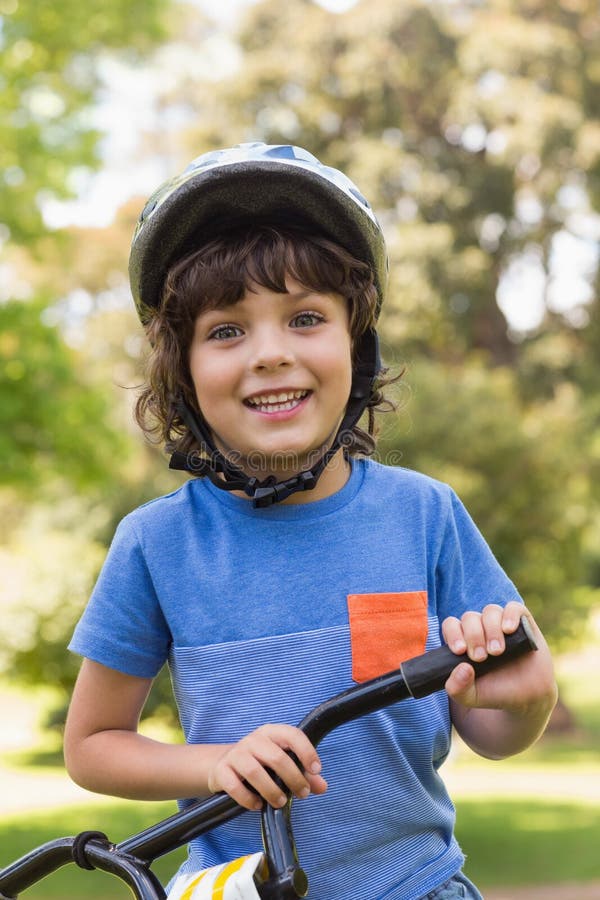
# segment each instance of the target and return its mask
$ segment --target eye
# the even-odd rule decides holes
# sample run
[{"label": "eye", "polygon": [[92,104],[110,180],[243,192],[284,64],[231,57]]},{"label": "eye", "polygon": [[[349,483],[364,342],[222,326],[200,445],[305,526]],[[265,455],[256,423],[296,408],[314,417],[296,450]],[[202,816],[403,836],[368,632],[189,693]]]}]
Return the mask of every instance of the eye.
[{"label": "eye", "polygon": [[292,327],[299,328],[305,328],[314,326],[326,320],[324,318],[320,313],[309,311],[305,311],[296,315],[291,321]]},{"label": "eye", "polygon": [[226,341],[240,336],[243,334],[242,329],[235,325],[231,324],[223,324],[218,326],[217,326],[210,331],[208,335],[208,340]]}]

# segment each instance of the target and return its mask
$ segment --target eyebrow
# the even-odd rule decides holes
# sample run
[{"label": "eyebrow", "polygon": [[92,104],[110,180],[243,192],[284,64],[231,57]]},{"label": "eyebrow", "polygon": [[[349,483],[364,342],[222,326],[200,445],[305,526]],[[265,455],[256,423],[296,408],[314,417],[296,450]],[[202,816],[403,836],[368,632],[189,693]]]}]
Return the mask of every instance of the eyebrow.
[{"label": "eyebrow", "polygon": [[[296,291],[276,292],[283,298],[292,301],[301,301],[309,297],[321,292],[316,289],[308,288]],[[234,303],[233,306],[243,303],[248,298],[244,296]]]},{"label": "eyebrow", "polygon": [[[288,292],[282,292],[280,295],[283,299],[292,302],[300,302],[309,297],[321,292],[316,289],[307,288],[296,291]],[[239,306],[248,299],[245,295],[233,303],[222,306],[210,307],[204,310],[200,315],[207,314],[212,312],[217,313],[224,313],[227,309]]]},{"label": "eyebrow", "polygon": [[315,291],[309,288],[299,291],[286,292],[283,296],[286,296],[294,300],[302,300],[309,296],[314,295]]}]

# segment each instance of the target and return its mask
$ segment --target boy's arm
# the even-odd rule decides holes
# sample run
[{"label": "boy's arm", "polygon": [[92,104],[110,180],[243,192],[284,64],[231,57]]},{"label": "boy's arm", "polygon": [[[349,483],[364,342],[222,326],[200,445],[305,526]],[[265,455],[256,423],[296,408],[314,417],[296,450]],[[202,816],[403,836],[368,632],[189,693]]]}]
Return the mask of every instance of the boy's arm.
[{"label": "boy's arm", "polygon": [[504,608],[494,604],[486,606],[482,613],[466,612],[460,620],[450,617],[443,622],[442,631],[446,642],[455,653],[467,652],[470,659],[480,661],[489,655],[498,655],[504,650],[504,634],[515,632],[522,614],[528,615],[539,649],[510,663],[498,670],[475,680],[473,668],[465,662],[457,666],[446,683],[446,690],[450,698],[451,715],[454,726],[461,737],[476,753],[491,759],[500,759],[523,751],[537,740],[543,733],[558,696],[550,653],[543,636],[527,610],[519,603],[511,602]]},{"label": "boy's arm", "polygon": [[[317,774],[311,774],[320,763],[316,752],[302,731],[287,725],[265,725],[234,744],[169,744],[147,738],[137,732],[139,718],[153,680],[124,674],[95,662],[84,659],[70,706],[65,732],[65,762],[70,775],[78,784],[92,791],[133,799],[156,800],[207,796],[223,789],[246,808],[261,808],[261,800],[242,783],[247,780],[272,806],[282,805],[286,798],[264,769],[270,767],[298,797],[311,792],[323,793],[327,783]],[[285,751],[291,749],[306,768],[302,773]]]}]

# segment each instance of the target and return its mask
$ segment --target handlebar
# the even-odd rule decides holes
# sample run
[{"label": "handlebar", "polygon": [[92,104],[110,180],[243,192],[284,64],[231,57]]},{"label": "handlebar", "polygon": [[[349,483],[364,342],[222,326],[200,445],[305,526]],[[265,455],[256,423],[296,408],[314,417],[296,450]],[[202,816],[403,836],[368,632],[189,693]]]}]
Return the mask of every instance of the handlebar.
[{"label": "handlebar", "polygon": [[[84,843],[81,835],[74,838],[60,838],[34,850],[0,872],[0,900],[13,900],[19,893],[62,865],[74,860],[84,867],[101,869],[116,875],[129,884],[138,900],[164,900],[166,894],[149,868],[154,860],[221,824],[247,811],[224,792],[200,801],[116,845],[94,832]],[[470,662],[478,678],[537,648],[529,621],[524,615],[516,631],[505,636],[505,651],[497,656],[489,656],[482,662],[474,662],[464,654],[456,655],[446,645],[406,661],[398,669],[348,689],[314,708],[298,725],[315,746],[338,726],[402,700],[424,697],[442,689],[455,666],[464,661]],[[295,900],[306,895],[308,882],[299,864],[293,840],[290,817],[292,801],[289,792],[286,807],[276,809],[265,804],[262,813],[262,833],[271,878],[260,888],[262,900]]]}]

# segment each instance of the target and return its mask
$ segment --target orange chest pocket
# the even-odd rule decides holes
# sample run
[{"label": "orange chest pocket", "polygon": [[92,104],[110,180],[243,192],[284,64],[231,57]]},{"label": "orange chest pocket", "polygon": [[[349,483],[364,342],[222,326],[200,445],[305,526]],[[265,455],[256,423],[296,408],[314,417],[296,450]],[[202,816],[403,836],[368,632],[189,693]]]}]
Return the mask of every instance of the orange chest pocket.
[{"label": "orange chest pocket", "polygon": [[428,627],[427,620],[427,591],[363,594],[352,594],[347,596],[350,628],[352,661],[352,677],[357,683],[369,680],[399,667],[402,662],[425,651]]}]

